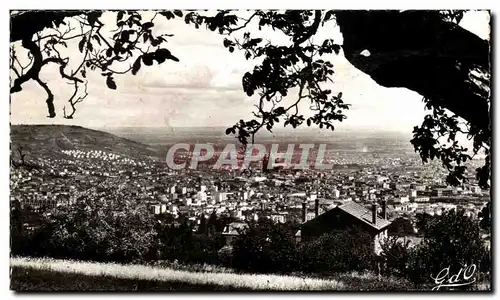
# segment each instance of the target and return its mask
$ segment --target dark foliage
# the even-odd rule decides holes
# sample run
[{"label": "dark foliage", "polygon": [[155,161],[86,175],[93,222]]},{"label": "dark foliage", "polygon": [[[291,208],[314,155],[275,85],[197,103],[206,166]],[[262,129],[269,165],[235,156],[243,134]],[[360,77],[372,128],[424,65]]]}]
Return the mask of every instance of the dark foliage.
[{"label": "dark foliage", "polygon": [[384,264],[383,269],[383,273],[387,275],[394,275],[398,277],[408,277],[410,271],[408,267],[410,260],[414,254],[413,250],[409,248],[410,241],[405,242],[401,240],[397,237],[390,237],[381,244],[382,246],[381,258]]},{"label": "dark foliage", "polygon": [[388,228],[388,235],[391,236],[409,236],[414,235],[414,228],[411,222],[408,218],[398,217],[392,221],[392,223]]},{"label": "dark foliage", "polygon": [[376,262],[376,258],[373,249],[373,242],[367,234],[359,231],[341,231],[322,235],[317,239],[309,243],[305,244],[301,250],[301,261],[304,271],[316,273],[331,273],[351,271],[375,270]]},{"label": "dark foliage", "polygon": [[450,272],[453,274],[457,273],[459,269],[466,265],[477,264],[481,262],[485,248],[480,236],[478,223],[465,216],[463,211],[459,211],[451,210],[439,217],[438,222],[432,223],[427,227],[423,242],[416,255],[418,256],[415,268],[422,270],[424,274],[433,274],[434,276],[445,267],[450,267]]},{"label": "dark foliage", "polygon": [[[303,244],[297,244],[294,239],[295,227],[291,224],[274,224],[270,222],[252,223],[233,241],[232,248],[224,247],[224,240],[218,231],[202,230],[195,232],[185,217],[180,224],[166,224],[167,216],[155,217],[140,207],[133,209],[125,204],[121,206],[108,206],[100,202],[88,203],[84,201],[57,213],[46,214],[38,221],[42,226],[29,230],[22,225],[33,215],[28,209],[21,209],[19,204],[13,203],[11,210],[11,255],[59,258],[126,263],[131,262],[145,263],[159,260],[176,261],[186,264],[203,263],[229,265],[238,271],[256,273],[283,273],[300,272],[319,275],[330,275],[354,271],[380,271],[386,276],[394,276],[420,284],[433,284],[432,278],[445,268],[449,268],[451,274],[455,274],[466,265],[476,264],[478,280],[488,279],[491,275],[491,252],[486,249],[480,236],[479,223],[464,215],[462,211],[450,211],[438,217],[421,215],[418,225],[422,230],[424,237],[422,244],[412,247],[393,236],[383,243],[381,256],[374,255],[372,240],[367,234],[358,230],[342,231],[325,234],[314,240]],[[207,226],[200,228],[221,227],[232,219],[228,218],[218,218],[214,213],[206,222]],[[110,207],[121,207],[128,213],[110,211]]]},{"label": "dark foliage", "polygon": [[130,207],[124,203],[119,204],[115,203],[116,207],[122,207],[124,211],[116,211],[110,203],[106,204],[100,201],[83,202],[63,208],[60,207],[49,214],[45,214],[42,225],[31,232],[27,237],[28,243],[20,254],[30,256],[47,256],[57,258],[65,258],[85,260],[125,262],[154,259],[154,255],[151,251],[155,242],[156,234],[154,227],[155,222],[144,206]]},{"label": "dark foliage", "polygon": [[[212,227],[199,227],[213,229],[194,232],[193,225],[188,222],[186,218],[180,217],[182,222],[178,225],[166,222],[171,218],[167,216],[154,216],[143,206],[125,201],[121,203],[98,201],[83,201],[78,204],[47,211],[48,213],[34,213],[27,209],[21,209],[19,202],[13,202],[11,210],[11,255],[17,255],[35,257],[46,257],[126,263],[133,262],[146,263],[150,261],[162,260],[179,261],[185,263],[204,263],[215,264],[219,263],[217,252],[224,244],[224,240],[214,228],[223,228],[231,219],[223,218],[219,219],[215,216],[211,216]],[[33,224],[35,215],[38,221],[35,227],[28,230],[24,223]]]},{"label": "dark foliage", "polygon": [[[408,278],[416,283],[434,283],[433,279],[445,268],[449,268],[449,276],[456,274],[462,269],[473,264],[477,267],[477,278],[486,276],[491,267],[491,253],[486,250],[484,243],[480,236],[478,223],[464,215],[463,211],[451,210],[438,217],[434,217],[431,222],[420,222],[424,232],[424,238],[422,244],[414,248],[410,248],[408,243],[392,239],[387,240],[383,247],[382,257],[385,263],[386,273]],[[420,220],[426,220],[425,216]]]},{"label": "dark foliage", "polygon": [[488,233],[491,232],[492,219],[491,212],[492,214],[491,207],[491,201],[486,204],[478,215],[478,217],[480,220],[480,225],[481,229],[482,229],[488,232]]},{"label": "dark foliage", "polygon": [[416,220],[415,225],[419,235],[422,236],[424,235],[430,226],[434,226],[433,223],[437,221],[438,216],[433,216],[427,213],[420,213],[416,214]]},{"label": "dark foliage", "polygon": [[25,247],[27,242],[26,239],[26,233],[23,227],[25,216],[24,218],[23,213],[20,201],[16,200],[11,203],[10,216],[10,245],[12,253],[18,253],[22,252]]},{"label": "dark foliage", "polygon": [[264,224],[252,225],[238,236],[233,242],[232,261],[232,265],[235,269],[246,272],[269,273],[285,273],[297,270],[299,266],[298,263],[298,254],[295,242],[292,237],[291,233],[280,225]]},{"label": "dark foliage", "polygon": [[218,264],[218,251],[224,244],[224,240],[219,236],[209,236],[204,233],[194,233],[192,226],[185,222],[178,226],[167,225],[162,228],[159,234],[159,246],[160,258],[163,260],[176,261],[187,263],[201,263]]}]

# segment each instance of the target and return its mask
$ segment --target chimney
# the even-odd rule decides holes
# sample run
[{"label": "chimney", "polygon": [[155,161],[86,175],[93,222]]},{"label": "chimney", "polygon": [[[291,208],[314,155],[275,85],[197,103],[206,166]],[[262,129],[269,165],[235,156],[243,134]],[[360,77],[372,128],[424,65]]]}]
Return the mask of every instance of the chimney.
[{"label": "chimney", "polygon": [[305,224],[306,220],[307,209],[306,206],[306,202],[303,202],[302,205],[302,222],[304,222]]},{"label": "chimney", "polygon": [[387,218],[386,200],[382,200],[382,218],[386,220]]},{"label": "chimney", "polygon": [[315,217],[318,217],[319,213],[319,199],[315,199]]},{"label": "chimney", "polygon": [[373,203],[372,206],[372,222],[375,226],[376,225],[377,217],[377,207],[376,203]]}]

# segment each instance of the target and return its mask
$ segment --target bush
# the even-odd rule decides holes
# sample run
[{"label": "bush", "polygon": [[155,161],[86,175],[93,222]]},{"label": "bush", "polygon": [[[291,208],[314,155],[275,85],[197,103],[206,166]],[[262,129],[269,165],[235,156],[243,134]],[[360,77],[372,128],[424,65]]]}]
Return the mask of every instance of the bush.
[{"label": "bush", "polygon": [[344,231],[324,234],[317,239],[303,246],[301,250],[302,266],[303,270],[307,272],[320,273],[325,273],[369,270],[373,269],[376,264],[376,258],[373,251],[371,238],[367,235],[359,231]]},{"label": "bush", "polygon": [[[142,261],[156,258],[154,254],[156,235],[154,228],[155,220],[148,212],[145,206],[130,206],[122,203],[122,206],[97,200],[98,201],[88,201],[65,207],[60,207],[45,216],[41,226],[24,237],[28,246],[19,254],[38,257],[42,256],[83,260],[124,262]],[[115,211],[114,207],[120,207],[121,211]]]},{"label": "bush", "polygon": [[[33,230],[28,230],[22,225],[27,222],[31,224],[33,220],[33,212],[26,209],[21,209],[21,203],[13,201],[11,209],[11,254],[18,256],[63,258],[91,261],[116,262],[125,263],[131,262],[144,263],[160,259],[172,260],[176,259],[183,263],[202,263],[215,264],[219,262],[217,251],[224,246],[224,240],[213,231],[195,234],[191,225],[186,221],[179,226],[167,225],[168,218],[164,216],[159,217],[152,215],[144,204],[134,201],[122,200],[88,200],[80,199],[79,203],[71,205],[48,210],[42,213],[36,213],[36,218],[40,226]],[[223,219],[218,226],[227,220]]]},{"label": "bush", "polygon": [[415,233],[414,228],[410,220],[406,218],[400,217],[398,217],[389,225],[388,230],[388,235],[391,236],[401,236],[414,235]]},{"label": "bush", "polygon": [[173,226],[166,225],[158,229],[159,233],[159,246],[160,258],[166,260],[178,260],[184,263],[203,263],[214,264],[218,263],[218,256],[217,252],[224,244],[223,239],[219,236],[210,236],[203,234],[195,234],[190,226],[186,221],[179,226]]},{"label": "bush", "polygon": [[476,265],[478,274],[476,280],[487,280],[491,265],[491,253],[487,251],[481,238],[478,222],[466,216],[463,211],[451,210],[440,216],[419,215],[417,223],[420,231],[424,236],[422,243],[413,249],[394,238],[389,238],[382,246],[381,256],[385,266],[385,273],[409,279],[415,283],[424,284],[434,284],[433,277],[437,276],[442,269],[449,268],[449,276],[455,275],[466,266]]},{"label": "bush", "polygon": [[449,272],[450,276],[458,273],[460,269],[471,264],[487,266],[491,266],[484,244],[480,236],[479,226],[477,222],[466,216],[462,210],[451,210],[436,218],[433,222],[429,222],[425,228],[425,234],[422,243],[409,258],[408,277],[415,282],[433,282],[431,276],[435,277],[439,272],[445,268],[449,268]]},{"label": "bush", "polygon": [[218,258],[219,264],[225,267],[231,267],[232,265],[232,261],[233,257],[232,248],[231,246],[225,246],[219,250],[218,253]]},{"label": "bush", "polygon": [[296,245],[291,234],[280,225],[264,224],[253,225],[239,235],[233,242],[232,262],[233,268],[240,271],[262,273],[272,273],[291,272],[298,269]]},{"label": "bush", "polygon": [[388,237],[382,244],[381,242],[382,251],[380,255],[384,266],[383,269],[383,273],[386,275],[393,275],[399,277],[407,277],[408,273],[408,267],[411,258],[414,253],[409,247],[410,241],[404,242],[397,238],[399,237]]}]

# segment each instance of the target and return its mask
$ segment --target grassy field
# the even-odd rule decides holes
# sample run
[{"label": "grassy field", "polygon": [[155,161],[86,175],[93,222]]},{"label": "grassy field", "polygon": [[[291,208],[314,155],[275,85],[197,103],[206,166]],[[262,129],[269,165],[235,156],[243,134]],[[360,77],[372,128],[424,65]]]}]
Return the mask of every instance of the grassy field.
[{"label": "grassy field", "polygon": [[[120,291],[157,292],[166,291],[189,292],[232,291],[384,291],[428,291],[433,287],[415,286],[409,282],[395,278],[379,277],[372,273],[359,273],[355,272],[339,274],[319,278],[297,274],[292,276],[255,274],[238,274],[229,269],[206,265],[197,265],[191,266],[168,264],[161,266],[127,265],[47,259],[11,258],[11,290],[22,292],[47,291]],[[476,290],[489,291],[489,286],[479,285]]]},{"label": "grassy field", "polygon": [[219,285],[199,284],[191,284],[187,282],[182,282],[155,280],[133,279],[126,279],[109,276],[84,275],[77,273],[67,273],[33,268],[13,267],[11,275],[11,290],[19,292],[44,292],[48,291],[59,292],[71,291],[108,292],[165,292],[169,291],[176,292],[199,292],[222,291],[251,291],[251,289],[237,288]]},{"label": "grassy field", "polygon": [[131,265],[107,264],[88,262],[81,262],[64,260],[42,259],[11,258],[11,289],[17,291],[154,291],[286,291],[343,290],[345,285],[335,280],[275,275],[249,274],[220,273],[216,272],[195,272],[139,265]]}]

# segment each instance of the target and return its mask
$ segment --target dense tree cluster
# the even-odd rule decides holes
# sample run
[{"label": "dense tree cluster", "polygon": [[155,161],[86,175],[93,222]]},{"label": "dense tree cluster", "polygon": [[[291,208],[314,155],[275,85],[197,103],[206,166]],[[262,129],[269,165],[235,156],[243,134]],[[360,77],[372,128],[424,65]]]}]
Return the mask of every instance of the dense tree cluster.
[{"label": "dense tree cluster", "polygon": [[[205,262],[210,263],[217,263],[217,252],[223,245],[220,235],[210,234],[204,231],[197,233],[193,231],[194,226],[185,216],[181,216],[178,223],[174,226],[173,219],[167,216],[154,216],[148,211],[146,206],[127,201],[120,202],[90,201],[84,201],[77,204],[46,211],[42,214],[31,211],[29,207],[22,209],[18,202],[11,208],[11,255],[63,258],[70,259],[127,263],[132,262],[149,262],[161,260],[177,260],[187,263]],[[214,228],[221,228],[231,221],[231,217],[212,219]],[[34,224],[34,216],[38,219],[34,228],[29,229],[23,225],[26,223]]]},{"label": "dense tree cluster", "polygon": [[123,202],[120,210],[99,202],[82,203],[41,216],[36,229],[28,230],[23,224],[27,222],[33,222],[33,213],[17,204],[11,209],[11,254],[34,257],[48,257],[122,263],[151,263],[161,261],[176,261],[185,265],[201,263],[231,267],[236,271],[250,273],[301,273],[323,275],[330,275],[355,271],[370,271],[376,274],[396,276],[420,284],[433,284],[432,278],[445,268],[449,268],[451,274],[455,274],[465,266],[475,265],[478,278],[483,279],[491,274],[491,253],[481,238],[479,221],[465,216],[463,212],[452,210],[440,216],[421,220],[423,242],[415,247],[400,237],[391,236],[382,243],[382,254],[375,255],[370,237],[358,229],[327,233],[308,243],[297,243],[293,236],[297,229],[296,223],[276,224],[269,222],[250,222],[248,228],[241,230],[230,246],[226,246],[221,231],[228,223],[235,221],[229,217],[220,218],[213,214],[195,227],[184,215],[176,222],[169,216],[153,216],[139,206],[135,208]]},{"label": "dense tree cluster", "polygon": [[456,274],[466,266],[476,265],[476,271],[484,276],[490,276],[491,268],[491,251],[486,248],[484,241],[481,237],[479,222],[465,215],[464,211],[458,210],[451,210],[440,216],[432,217],[428,215],[422,215],[418,222],[423,238],[422,243],[416,247],[411,247],[410,241],[405,242],[395,237],[391,238],[384,244],[382,256],[386,264],[385,272],[398,276],[406,277],[415,282],[422,283],[430,283],[444,268],[449,268],[450,276]]}]

